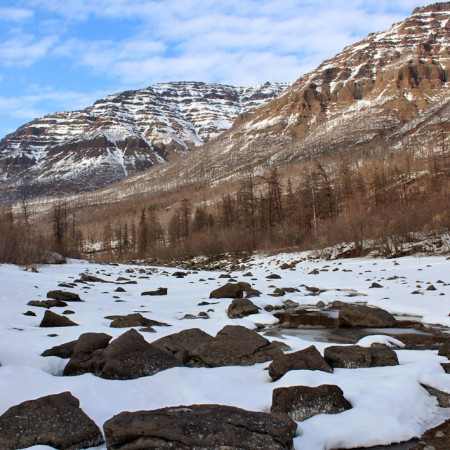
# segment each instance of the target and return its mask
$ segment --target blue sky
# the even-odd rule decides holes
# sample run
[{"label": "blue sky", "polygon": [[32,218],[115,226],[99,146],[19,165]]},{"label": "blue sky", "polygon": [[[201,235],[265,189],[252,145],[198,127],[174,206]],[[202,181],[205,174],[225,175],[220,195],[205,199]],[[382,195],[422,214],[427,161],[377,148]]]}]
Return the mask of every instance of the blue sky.
[{"label": "blue sky", "polygon": [[262,83],[266,81],[293,81],[340,51],[344,47],[409,16],[420,0],[219,0],[0,0],[0,138],[36,117],[57,111],[80,109],[111,93],[142,88],[163,81],[201,81],[240,85]]}]

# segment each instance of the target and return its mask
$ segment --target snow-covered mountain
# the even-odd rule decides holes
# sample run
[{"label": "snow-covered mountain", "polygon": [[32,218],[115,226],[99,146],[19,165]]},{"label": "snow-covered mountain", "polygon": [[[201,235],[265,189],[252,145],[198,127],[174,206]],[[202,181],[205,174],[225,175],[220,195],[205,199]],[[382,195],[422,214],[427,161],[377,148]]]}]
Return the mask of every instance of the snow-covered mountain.
[{"label": "snow-covered mountain", "polygon": [[345,153],[373,155],[386,151],[392,152],[402,149],[433,155],[446,151],[450,144],[450,1],[414,9],[412,16],[382,32],[371,34],[364,40],[346,48],[335,57],[321,64],[316,70],[304,75],[275,99],[238,117],[231,128],[186,157],[122,180],[115,191],[106,189],[99,194],[99,199],[116,199],[118,189],[122,199],[135,193],[138,186],[140,192],[155,193],[199,181],[208,184],[216,184],[228,180],[252,169],[257,173],[259,169],[277,165],[285,165],[309,158],[327,155],[340,159]]},{"label": "snow-covered mountain", "polygon": [[[394,25],[386,31],[371,34],[360,42],[346,48],[335,57],[322,63],[316,70],[304,75],[274,101],[239,118],[231,129],[218,138],[213,145],[208,145],[215,166],[223,167],[219,158],[233,161],[233,171],[247,164],[251,156],[254,167],[262,163],[287,163],[307,157],[340,154],[345,151],[372,150],[383,146],[394,150],[408,140],[409,146],[426,150],[440,131],[450,131],[450,2],[444,2],[414,9],[412,16]],[[228,175],[217,173],[219,177]]]},{"label": "snow-covered mountain", "polygon": [[55,192],[65,189],[75,191],[97,188],[170,159],[171,154],[183,154],[217,136],[230,127],[237,116],[269,101],[282,92],[290,84],[278,83],[241,87],[193,82],[176,82],[159,84],[140,90],[111,95],[80,111],[54,113],[28,123],[0,141],[0,180],[6,189],[22,188],[24,193],[31,191]]}]

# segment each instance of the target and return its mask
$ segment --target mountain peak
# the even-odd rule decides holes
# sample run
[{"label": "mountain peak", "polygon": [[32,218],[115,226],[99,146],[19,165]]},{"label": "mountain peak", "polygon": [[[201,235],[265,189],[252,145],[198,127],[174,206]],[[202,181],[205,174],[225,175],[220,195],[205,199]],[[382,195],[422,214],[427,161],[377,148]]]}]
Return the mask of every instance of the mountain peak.
[{"label": "mountain peak", "polygon": [[426,6],[420,7],[415,8],[413,11],[413,15],[421,14],[429,12],[441,12],[450,11],[450,2],[437,2],[439,3],[434,3]]}]

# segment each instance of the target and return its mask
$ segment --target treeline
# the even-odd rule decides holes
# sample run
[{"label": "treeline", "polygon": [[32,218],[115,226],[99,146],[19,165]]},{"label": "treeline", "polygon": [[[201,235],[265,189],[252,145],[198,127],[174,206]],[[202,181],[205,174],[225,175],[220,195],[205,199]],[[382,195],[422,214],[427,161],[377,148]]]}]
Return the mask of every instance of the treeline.
[{"label": "treeline", "polygon": [[109,221],[103,230],[102,248],[110,258],[147,258],[156,257],[160,259],[184,258],[199,255],[212,255],[227,252],[237,253],[254,251],[260,249],[299,249],[318,248],[345,241],[355,243],[356,253],[362,254],[364,250],[363,241],[374,238],[382,245],[408,240],[408,233],[419,231],[441,232],[450,229],[449,187],[448,180],[449,173],[445,153],[419,157],[408,151],[400,151],[392,155],[350,163],[345,160],[324,162],[313,160],[285,173],[282,169],[272,168],[263,175],[244,174],[233,192],[226,192],[213,201],[209,199],[194,203],[186,196],[170,206],[152,202],[144,206],[126,221],[112,225]]},{"label": "treeline", "polygon": [[421,156],[414,152],[405,150],[353,160],[340,159],[312,160],[293,167],[268,169],[264,174],[247,173],[232,187],[225,185],[221,194],[214,198],[209,197],[206,189],[202,196],[187,191],[178,199],[165,204],[156,198],[130,206],[123,205],[120,215],[112,217],[106,204],[102,223],[60,202],[53,208],[52,215],[44,226],[36,227],[23,201],[21,210],[5,214],[0,222],[0,257],[2,261],[24,264],[27,259],[46,259],[42,255],[56,254],[78,257],[91,255],[105,261],[157,258],[166,260],[203,255],[250,252],[260,249],[286,250],[320,248],[342,242],[354,242],[355,254],[364,254],[364,241],[368,239],[377,240],[381,246],[401,244],[411,232],[424,231],[441,233],[450,229],[449,169],[445,151]]}]

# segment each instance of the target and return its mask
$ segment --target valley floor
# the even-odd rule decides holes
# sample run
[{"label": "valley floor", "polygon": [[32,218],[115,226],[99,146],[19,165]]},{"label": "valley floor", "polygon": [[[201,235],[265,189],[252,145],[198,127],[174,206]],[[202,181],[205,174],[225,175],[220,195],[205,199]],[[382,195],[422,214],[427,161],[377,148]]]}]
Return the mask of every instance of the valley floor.
[{"label": "valley floor", "polygon": [[[214,403],[239,407],[247,410],[269,412],[274,388],[287,386],[332,384],[340,387],[353,408],[339,414],[321,414],[299,423],[294,447],[308,450],[373,446],[409,440],[450,418],[450,408],[441,408],[421,383],[450,394],[450,375],[445,373],[440,363],[448,363],[447,357],[437,355],[437,350],[405,350],[397,346],[398,366],[351,369],[335,369],[333,373],[304,370],[292,370],[273,383],[265,369],[269,363],[211,368],[174,367],[151,376],[130,380],[106,380],[88,373],[80,376],[61,376],[67,360],[39,355],[48,348],[76,339],[84,332],[104,332],[116,338],[127,330],[109,327],[111,322],[106,316],[141,312],[143,316],[166,323],[171,327],[154,326],[156,333],[142,333],[148,342],[188,328],[199,328],[213,336],[227,325],[242,325],[251,329],[265,325],[261,332],[267,339],[282,341],[296,351],[309,347],[313,342],[321,354],[330,344],[315,334],[275,328],[278,321],[272,313],[264,310],[267,305],[280,306],[288,299],[301,305],[315,307],[319,301],[326,306],[337,300],[352,304],[361,302],[384,309],[396,315],[412,316],[421,323],[440,326],[445,333],[450,329],[450,260],[444,256],[399,258],[394,260],[370,259],[365,258],[329,261],[305,259],[305,254],[284,254],[273,257],[253,257],[247,265],[253,276],[244,277],[244,271],[230,274],[238,281],[248,281],[263,294],[250,300],[261,308],[260,312],[242,319],[230,319],[226,311],[232,299],[209,299],[210,291],[227,283],[227,278],[219,279],[220,272],[192,272],[183,278],[170,276],[178,269],[144,266],[104,265],[72,260],[67,265],[42,266],[37,273],[9,265],[0,265],[0,415],[13,405],[46,395],[69,391],[80,400],[80,407],[101,429],[105,421],[122,411],[150,410],[170,406]],[[80,326],[52,328],[39,328],[45,309],[26,305],[31,300],[45,300],[47,291],[61,289],[78,293],[84,302],[71,302],[68,308],[75,312],[69,317]],[[82,273],[97,276],[112,283],[87,282],[70,289],[57,287],[61,283],[72,283]],[[369,346],[374,342],[386,343],[395,342],[386,336],[386,330],[375,330],[373,336],[362,338],[360,345]],[[115,292],[117,277],[125,277],[138,283],[123,285],[125,292]],[[140,296],[143,291],[154,290],[166,286],[169,294],[162,296]],[[269,296],[276,288],[293,287],[299,290],[279,297]],[[298,261],[291,269],[281,270],[280,265]],[[313,295],[308,286],[320,289],[319,295]],[[268,274],[279,274],[279,279],[267,279]],[[198,318],[199,312],[206,312],[209,318]],[[23,315],[28,310],[35,312],[36,316]],[[204,301],[217,303],[204,306],[198,304]],[[53,312],[62,313],[62,308],[52,308]],[[382,287],[370,288],[375,281]],[[51,448],[36,445],[34,449]],[[402,340],[400,329],[396,338]]]}]

